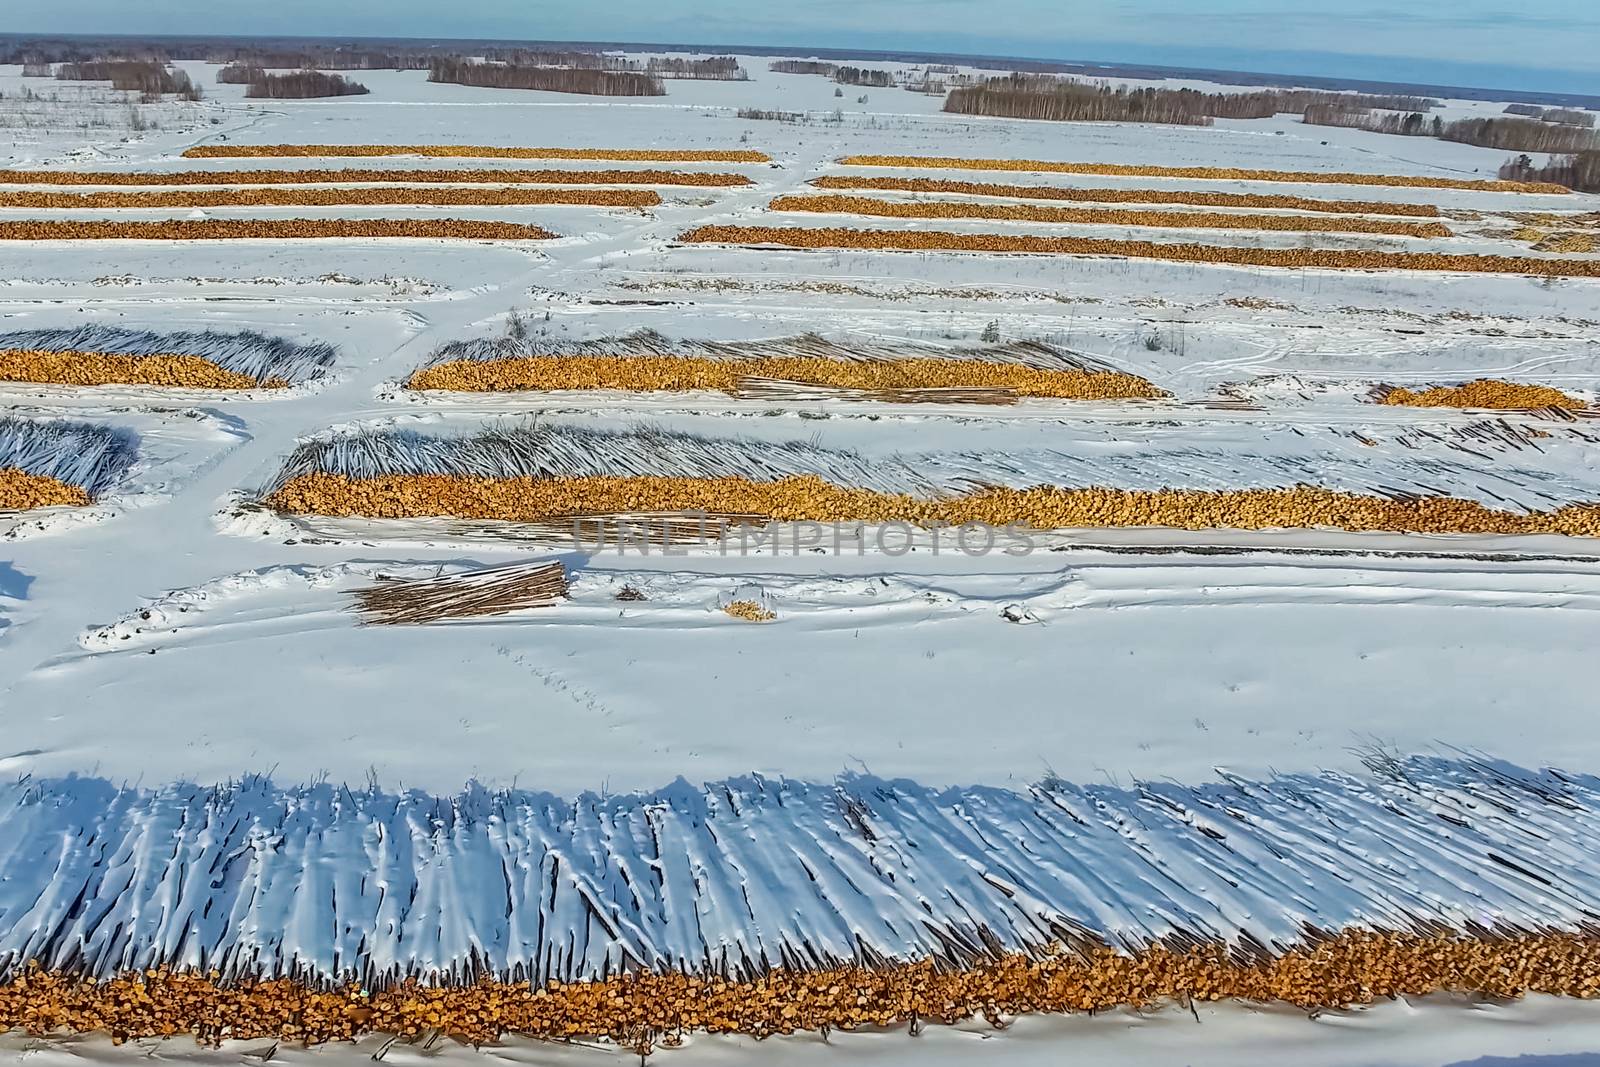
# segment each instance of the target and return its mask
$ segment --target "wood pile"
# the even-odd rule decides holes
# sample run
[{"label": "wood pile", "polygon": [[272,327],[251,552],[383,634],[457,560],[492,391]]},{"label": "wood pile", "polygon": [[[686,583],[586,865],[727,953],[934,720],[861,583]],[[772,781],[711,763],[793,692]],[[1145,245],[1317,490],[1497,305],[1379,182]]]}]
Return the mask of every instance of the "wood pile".
[{"label": "wood pile", "polygon": [[0,349],[0,382],[28,382],[83,386],[122,384],[187,388],[232,390],[287,387],[288,383],[280,378],[262,381],[224,369],[204,357],[177,354],[140,356],[95,352]]},{"label": "wood pile", "polygon": [[104,191],[81,193],[23,191],[0,191],[0,208],[59,209],[195,208],[236,207],[412,205],[431,206],[572,205],[629,208],[659,207],[662,198],[654,191],[637,189],[515,187],[458,187],[437,185],[430,187],[402,187],[307,188],[285,187],[190,190]]},{"label": "wood pile", "polygon": [[1143,378],[1113,371],[1048,370],[1018,364],[955,359],[894,359],[851,361],[812,357],[765,357],[723,360],[697,357],[645,356],[637,358],[551,355],[487,360],[458,359],[417,370],[407,383],[408,389],[489,392],[618,389],[638,392],[711,390],[735,394],[744,390],[752,379],[774,380],[807,385],[873,391],[952,388],[1002,390],[1016,396],[1103,400],[1160,398],[1167,395]]},{"label": "wood pile", "polygon": [[1525,193],[1571,194],[1571,189],[1554,183],[1449,178],[1417,175],[1387,175],[1347,172],[1291,171],[1221,167],[1179,167],[1100,163],[880,155],[854,155],[839,160],[844,165],[881,167],[1086,174],[1116,176],[1276,182],[1411,187]]},{"label": "wood pile", "polygon": [[1584,410],[1587,406],[1584,401],[1552,387],[1508,382],[1494,379],[1480,379],[1455,387],[1435,387],[1419,391],[1393,387],[1382,394],[1380,402],[1387,405],[1424,407],[1517,410],[1556,408],[1568,410]]},{"label": "wood pile", "polygon": [[0,511],[18,511],[51,506],[86,506],[91,502],[89,494],[80,487],[67,484],[50,477],[30,474],[15,468],[0,468]]},{"label": "wood pile", "polygon": [[457,145],[343,145],[295,144],[261,145],[215,144],[192,147],[182,153],[184,158],[268,158],[313,157],[318,158],[412,156],[436,158],[479,158],[585,160],[657,162],[769,163],[771,159],[766,153],[750,150],[687,150],[665,149],[567,148]]},{"label": "wood pile", "polygon": [[192,219],[149,221],[28,220],[0,223],[0,241],[59,241],[156,240],[179,241],[349,238],[362,239],[386,239],[393,238],[529,241],[553,239],[556,235],[536,225],[494,221],[443,219]]},{"label": "wood pile", "polygon": [[40,1036],[53,1033],[106,1033],[113,1042],[186,1034],[209,1046],[225,1039],[320,1043],[382,1032],[408,1041],[440,1034],[478,1046],[509,1034],[555,1041],[605,1036],[642,1056],[697,1033],[767,1035],[879,1028],[982,1018],[997,1026],[1018,1015],[1150,1008],[1234,999],[1256,1003],[1281,1003],[1303,1010],[1345,1008],[1386,999],[1446,992],[1503,1000],[1538,994],[1590,999],[1600,995],[1600,939],[1582,934],[1428,935],[1350,930],[1283,951],[1246,956],[1216,944],[1122,952],[1107,948],[988,958],[954,970],[927,961],[807,970],[773,970],[752,981],[672,972],[626,974],[595,981],[540,984],[484,980],[469,984],[425,985],[413,978],[385,989],[313,986],[286,979],[226,983],[202,973],[154,969],[100,981],[33,968],[0,985],[0,1025]]},{"label": "wood pile", "polygon": [[1440,222],[1423,223],[1338,216],[1254,214],[1193,211],[1166,211],[1052,207],[1012,204],[987,204],[958,201],[897,201],[837,195],[809,196],[789,195],[772,200],[769,211],[839,214],[894,218],[951,218],[1095,225],[1306,232],[1339,232],[1392,235],[1419,238],[1449,238],[1453,232]]},{"label": "wood pile", "polygon": [[778,616],[757,601],[747,600],[734,600],[723,606],[722,611],[731,617],[747,622],[762,623],[775,620]]},{"label": "wood pile", "polygon": [[101,172],[30,170],[0,170],[0,185],[105,186],[243,186],[364,183],[404,184],[577,185],[634,185],[712,187],[739,187],[753,184],[749,178],[739,174],[650,170],[552,170],[470,169],[267,169],[224,171],[138,172],[112,171]]},{"label": "wood pile", "polygon": [[1440,210],[1435,205],[1384,201],[1329,200],[1280,195],[1229,193],[1191,190],[1088,188],[1003,184],[879,176],[830,175],[812,179],[809,184],[818,188],[837,190],[872,190],[923,193],[949,193],[962,195],[1100,203],[1162,203],[1194,206],[1281,209],[1344,214],[1440,217]]},{"label": "wood pile", "polygon": [[800,249],[854,249],[1046,254],[1119,257],[1280,268],[1388,271],[1394,270],[1499,273],[1549,277],[1600,277],[1600,259],[1588,260],[1424,252],[1289,248],[1262,248],[1093,238],[906,230],[712,225],[689,230],[678,239],[685,243],[775,246]]},{"label": "wood pile", "polygon": [[320,472],[293,476],[266,499],[267,506],[286,513],[390,519],[447,516],[468,519],[540,523],[574,516],[698,512],[753,515],[779,522],[905,523],[928,528],[976,524],[1037,529],[1160,527],[1192,530],[1328,528],[1359,532],[1600,536],[1600,504],[1569,505],[1546,513],[1495,510],[1475,501],[1446,496],[1392,498],[1339,492],[1307,485],[1286,489],[1199,490],[1035,487],[1028,489],[989,487],[961,495],[931,499],[843,486],[813,475],[790,476],[764,482],[735,477],[602,476],[567,478],[479,478],[424,474],[362,478]]}]

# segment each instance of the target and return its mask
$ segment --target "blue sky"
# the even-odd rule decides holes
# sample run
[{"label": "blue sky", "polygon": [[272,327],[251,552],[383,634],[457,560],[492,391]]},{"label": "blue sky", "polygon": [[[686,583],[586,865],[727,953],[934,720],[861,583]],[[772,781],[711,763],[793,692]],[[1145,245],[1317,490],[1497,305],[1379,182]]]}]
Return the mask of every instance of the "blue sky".
[{"label": "blue sky", "polygon": [[1154,0],[745,0],[454,0],[270,0],[5,0],[0,32],[216,33],[589,39],[891,48],[1188,65],[1600,93],[1600,0],[1542,0],[1530,4],[1495,0]]}]

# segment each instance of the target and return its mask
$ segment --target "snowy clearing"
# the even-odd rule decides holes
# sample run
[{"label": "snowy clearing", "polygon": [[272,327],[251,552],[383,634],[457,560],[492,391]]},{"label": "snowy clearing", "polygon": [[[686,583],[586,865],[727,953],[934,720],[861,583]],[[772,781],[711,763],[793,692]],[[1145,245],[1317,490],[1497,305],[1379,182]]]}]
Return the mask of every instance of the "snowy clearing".
[{"label": "snowy clearing", "polygon": [[[1030,122],[943,115],[938,97],[774,73],[748,56],[749,82],[670,81],[668,97],[637,102],[429,83],[426,71],[362,71],[370,96],[248,103],[206,63],[184,63],[207,99],[148,105],[146,129],[122,128],[128,101],[82,85],[36,105],[0,149],[3,168],[103,173],[288,170],[664,170],[742,175],[748,186],[661,185],[662,204],[637,210],[573,204],[0,208],[0,219],[459,219],[539,225],[559,236],[541,244],[466,240],[0,242],[0,347],[154,355],[179,342],[281,388],[232,391],[15,381],[0,385],[0,407],[31,426],[67,419],[116,434],[124,463],[56,449],[39,470],[94,490],[91,505],[0,513],[0,873],[0,958],[113,971],[158,962],[317,974],[458,976],[475,967],[573,979],[628,966],[747,969],[755,959],[917,959],[958,945],[1032,949],[1068,929],[1131,945],[1173,933],[1289,945],[1307,926],[1592,928],[1596,907],[1593,654],[1600,627],[1600,539],[1283,530],[1086,529],[1042,533],[1024,554],[873,534],[798,546],[784,527],[761,542],[639,547],[554,541],[513,523],[272,515],[257,502],[293,468],[392,474],[405,449],[373,466],[373,433],[436,442],[495,428],[540,433],[542,469],[587,475],[656,472],[807,471],[890,492],[953,492],[975,485],[1224,490],[1311,484],[1354,493],[1448,495],[1514,511],[1600,502],[1600,278],[1273,268],[1076,256],[768,250],[679,243],[692,227],[790,225],[1109,238],[1383,255],[1399,250],[1600,262],[1597,252],[1541,250],[1533,233],[1586,227],[1600,197],[1423,188],[845,166],[849,154],[1027,159],[1492,179],[1506,152],[1269,118],[1196,127]],[[1232,1004],[886,1032],[747,1039],[693,1035],[665,1064],[1045,1063],[1070,1050],[1095,1063],[1487,1064],[1523,1053],[1563,1065],[1600,1050],[1600,1016],[1586,1003],[1537,997],[1513,1004],[1440,996],[1323,1014]],[[696,352],[783,340],[967,359],[984,346],[1047,344],[1067,363],[1146,378],[1162,400],[904,404],[804,392],[410,392],[409,375],[450,351],[625,352],[642,330]],[[767,205],[824,177],[875,175],[1095,189],[1278,195],[1369,204],[1435,206],[1451,237],[773,213]],[[623,1063],[635,1054],[615,1045],[374,1041],[312,1049],[7,1036],[0,1052],[48,1064],[322,1062]],[[365,626],[353,594],[371,583],[547,560],[567,568],[569,595],[550,606],[428,625]],[[771,163],[439,158],[182,158],[191,146],[433,144],[765,151]],[[1560,388],[1587,409],[1489,412],[1380,406],[1375,389],[1458,384],[1483,376]],[[1495,115],[1501,104],[1446,100],[1446,118]],[[804,123],[739,119],[739,108],[809,113]],[[776,617],[747,623],[724,610],[746,600]],[[924,194],[855,190],[885,203],[927,202]],[[15,67],[0,69],[7,104],[26,87]],[[972,205],[1036,202],[937,193]]]}]

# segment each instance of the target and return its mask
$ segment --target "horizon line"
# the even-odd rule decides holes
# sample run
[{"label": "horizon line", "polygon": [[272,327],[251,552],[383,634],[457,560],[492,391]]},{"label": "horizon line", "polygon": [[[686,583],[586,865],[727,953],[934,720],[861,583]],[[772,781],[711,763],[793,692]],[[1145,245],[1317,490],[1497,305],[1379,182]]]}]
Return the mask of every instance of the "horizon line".
[{"label": "horizon line", "polygon": [[[1582,101],[1591,109],[1600,110],[1600,95],[1549,89],[1509,89],[1486,85],[1468,85],[1224,67],[1196,66],[1126,60],[1103,60],[972,52],[945,52],[913,48],[654,41],[617,39],[417,36],[405,35],[218,33],[146,33],[62,31],[32,31],[24,32],[0,32],[0,40],[57,39],[118,39],[157,42],[165,40],[207,41],[212,40],[370,42],[402,42],[438,45],[481,43],[520,45],[586,46],[606,50],[645,50],[666,52],[717,53],[748,56],[789,55],[909,62],[929,60],[989,61],[1065,67],[1104,67],[1107,77],[1135,77],[1115,70],[1157,71],[1164,77],[1175,75],[1231,75],[1301,82],[1314,87],[1317,82],[1412,90],[1467,91],[1478,94],[1492,94],[1495,101],[1511,102]],[[1221,80],[1217,84],[1246,85],[1251,83]],[[1058,71],[1067,74],[1080,74],[1084,71]]]}]

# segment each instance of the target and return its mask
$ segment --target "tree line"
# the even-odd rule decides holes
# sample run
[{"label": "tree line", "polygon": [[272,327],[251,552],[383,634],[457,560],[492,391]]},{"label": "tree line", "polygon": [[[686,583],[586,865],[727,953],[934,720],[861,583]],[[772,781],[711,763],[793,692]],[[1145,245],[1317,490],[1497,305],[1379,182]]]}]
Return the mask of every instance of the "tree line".
[{"label": "tree line", "polygon": [[748,75],[734,56],[719,56],[699,60],[684,58],[651,58],[646,69],[649,74],[671,79],[741,81],[748,81]]},{"label": "tree line", "polygon": [[307,70],[294,73],[272,74],[262,71],[250,81],[245,94],[246,98],[281,99],[302,99],[362,95],[370,92],[366,86],[339,75]]},{"label": "tree line", "polygon": [[778,60],[769,64],[769,71],[780,73],[818,75],[830,78],[834,78],[840,68],[835,64],[811,60]]},{"label": "tree line", "polygon": [[573,50],[543,50],[517,47],[519,48],[493,48],[484,50],[483,57],[487,61],[517,66],[540,67],[564,67],[621,72],[638,72],[644,69],[642,64],[624,57],[600,52]]},{"label": "tree line", "polygon": [[1436,117],[1430,121],[1421,114],[1377,114],[1369,111],[1317,108],[1306,111],[1304,121],[1311,124],[1337,126],[1408,136],[1426,136],[1459,143],[1520,152],[1557,153],[1581,153],[1600,149],[1600,134],[1583,127],[1558,125],[1521,117],[1474,118],[1443,122]]},{"label": "tree line", "polygon": [[1012,80],[993,79],[981,85],[957,88],[947,94],[943,110],[949,113],[1055,121],[1122,121],[1204,126],[1212,124],[1211,118],[1153,90],[1109,90],[1053,79],[1042,79],[1057,83],[1047,88],[1025,77]]},{"label": "tree line", "polygon": [[1364,109],[1352,109],[1335,105],[1317,105],[1306,109],[1302,121],[1307,124],[1343,127],[1406,136],[1421,136],[1442,137],[1446,125],[1439,116],[1430,117],[1420,112],[1391,112],[1380,114]]},{"label": "tree line", "polygon": [[604,71],[618,73],[642,73],[662,78],[682,80],[748,80],[748,75],[734,56],[718,56],[699,59],[680,57],[656,57],[643,62],[605,53],[576,50],[546,50],[520,48],[488,48],[482,56],[486,61],[518,67],[546,67]]},{"label": "tree line", "polygon": [[1557,125],[1516,118],[1488,118],[1484,119],[1466,119],[1446,124],[1441,137],[1446,140],[1519,152],[1574,153],[1600,149],[1600,136],[1590,129]]},{"label": "tree line", "polygon": [[314,69],[329,70],[426,70],[432,55],[422,51],[407,52],[351,49],[338,47],[292,50],[257,48],[239,48],[216,50],[207,55],[208,62],[293,71]]},{"label": "tree line", "polygon": [[1031,74],[1013,74],[950,90],[944,110],[953,113],[1063,121],[1125,121],[1204,126],[1216,118],[1243,119],[1268,118],[1280,113],[1304,113],[1309,107],[1390,107],[1426,110],[1438,102],[1425,97],[1348,94],[1309,90],[1273,90],[1244,93],[1206,93],[1191,89],[1137,88]]},{"label": "tree line", "polygon": [[220,68],[217,74],[217,83],[222,84],[248,84],[253,81],[266,76],[266,71],[262,66],[242,63],[231,63]]},{"label": "tree line", "polygon": [[662,78],[647,73],[485,63],[455,58],[435,59],[430,67],[429,81],[482,87],[526,89],[592,95],[626,97],[665,96],[666,92]]},{"label": "tree line", "polygon": [[113,89],[135,91],[147,96],[174,94],[185,100],[200,100],[201,93],[185,71],[171,68],[159,60],[90,60],[92,61],[63,63],[56,67],[55,76],[58,80],[75,81],[108,81]]},{"label": "tree line", "polygon": [[1546,182],[1562,185],[1580,192],[1600,193],[1600,151],[1585,151],[1569,155],[1555,157],[1544,167],[1537,166],[1529,155],[1523,154],[1509,161],[1500,168],[1499,177],[1504,180]]},{"label": "tree line", "polygon": [[1538,105],[1513,103],[1507,106],[1503,112],[1508,115],[1537,119],[1541,121],[1593,128],[1596,124],[1596,117],[1593,112],[1564,108],[1545,108]]},{"label": "tree line", "polygon": [[842,66],[837,68],[833,76],[836,82],[843,85],[852,85],[876,88],[887,88],[895,86],[895,78],[892,72],[851,66]]}]

